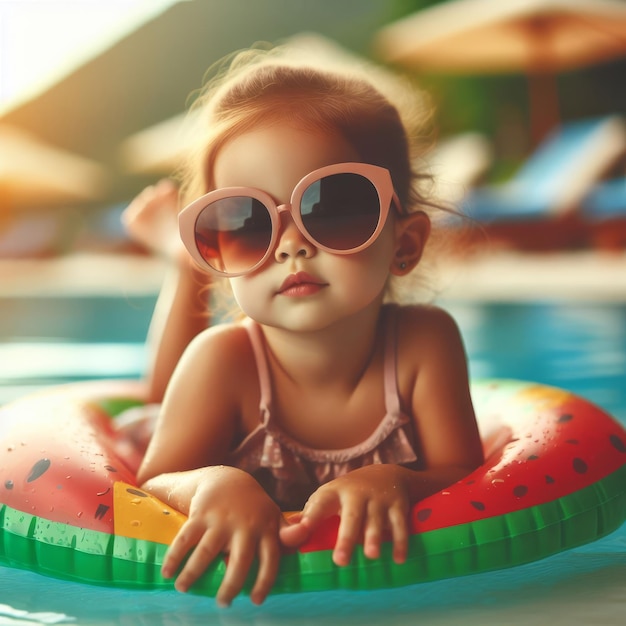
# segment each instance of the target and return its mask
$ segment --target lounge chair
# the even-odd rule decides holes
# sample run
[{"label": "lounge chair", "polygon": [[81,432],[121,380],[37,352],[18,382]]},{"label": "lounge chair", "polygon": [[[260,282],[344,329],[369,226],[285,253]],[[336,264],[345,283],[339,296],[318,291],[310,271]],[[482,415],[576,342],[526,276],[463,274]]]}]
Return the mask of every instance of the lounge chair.
[{"label": "lounge chair", "polygon": [[461,211],[473,221],[488,237],[522,247],[546,248],[576,245],[582,236],[580,229],[581,221],[575,213],[590,192],[626,153],[626,124],[620,116],[612,115],[605,117],[581,120],[565,124],[553,131],[535,151],[512,179],[501,185],[480,188],[469,194],[459,205]]},{"label": "lounge chair", "polygon": [[475,132],[464,132],[441,140],[433,149],[426,159],[434,180],[435,187],[432,191],[433,196],[440,202],[457,206],[484,176],[491,165],[493,156],[490,142],[482,134]]},{"label": "lounge chair", "polygon": [[624,250],[626,246],[626,176],[622,176],[600,183],[587,195],[582,204],[581,217],[588,233],[591,245],[603,249]]}]

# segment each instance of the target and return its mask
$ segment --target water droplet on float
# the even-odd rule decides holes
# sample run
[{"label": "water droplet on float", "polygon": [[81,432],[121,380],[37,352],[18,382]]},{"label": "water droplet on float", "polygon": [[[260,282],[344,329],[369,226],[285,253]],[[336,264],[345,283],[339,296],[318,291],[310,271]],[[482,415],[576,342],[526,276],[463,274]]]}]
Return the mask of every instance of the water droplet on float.
[{"label": "water droplet on float", "polygon": [[138,520],[132,520],[131,522],[131,526],[136,527],[137,527],[141,526],[141,522]]},{"label": "water droplet on float", "polygon": [[83,513],[82,511],[78,511],[80,512],[76,512],[78,513],[76,514],[78,518],[82,517]]}]

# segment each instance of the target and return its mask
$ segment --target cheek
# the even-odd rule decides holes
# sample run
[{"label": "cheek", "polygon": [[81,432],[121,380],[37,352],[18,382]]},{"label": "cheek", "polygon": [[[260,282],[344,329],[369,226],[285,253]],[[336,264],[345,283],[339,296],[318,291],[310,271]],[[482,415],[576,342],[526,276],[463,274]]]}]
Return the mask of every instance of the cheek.
[{"label": "cheek", "polygon": [[351,286],[356,290],[376,293],[386,285],[390,273],[390,269],[393,259],[394,250],[392,238],[381,238],[370,247],[359,253],[341,258],[336,265],[336,276],[340,275],[346,284]]},{"label": "cheek", "polygon": [[395,249],[395,236],[393,227],[388,224],[382,232],[378,239],[368,248],[356,255],[362,264],[370,268],[373,273],[388,274],[394,259]]},{"label": "cheek", "polygon": [[250,317],[258,317],[258,313],[265,301],[267,294],[267,288],[264,289],[260,277],[258,275],[250,277],[241,277],[230,279],[230,284],[234,299],[243,312]]}]

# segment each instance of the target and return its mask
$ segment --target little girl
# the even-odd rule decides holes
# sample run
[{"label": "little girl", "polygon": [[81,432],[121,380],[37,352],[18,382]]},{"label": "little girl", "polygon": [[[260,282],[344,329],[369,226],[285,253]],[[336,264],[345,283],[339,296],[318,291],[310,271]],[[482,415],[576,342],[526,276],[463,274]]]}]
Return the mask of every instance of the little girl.
[{"label": "little girl", "polygon": [[[395,562],[405,561],[408,543],[408,513],[412,504],[464,477],[481,463],[482,452],[469,392],[466,359],[458,329],[446,312],[430,306],[402,306],[387,302],[393,283],[408,276],[420,262],[431,228],[412,168],[407,134],[397,109],[364,78],[286,62],[275,53],[233,67],[206,96],[206,136],[201,155],[191,163],[184,194],[193,200],[180,214],[181,239],[198,266],[212,276],[227,280],[244,317],[240,321],[213,326],[196,336],[185,351],[169,383],[156,427],[137,477],[143,487],[189,516],[170,548],[162,568],[165,578],[177,575],[176,588],[185,592],[215,558],[227,553],[228,567],[216,599],[227,606],[242,588],[254,560],[259,561],[250,599],[261,603],[273,585],[282,549],[302,545],[323,519],[338,514],[341,521],[332,559],[340,566],[348,564],[357,541],[368,558],[378,558],[384,537],[391,537]],[[303,509],[289,524],[280,511]]]}]

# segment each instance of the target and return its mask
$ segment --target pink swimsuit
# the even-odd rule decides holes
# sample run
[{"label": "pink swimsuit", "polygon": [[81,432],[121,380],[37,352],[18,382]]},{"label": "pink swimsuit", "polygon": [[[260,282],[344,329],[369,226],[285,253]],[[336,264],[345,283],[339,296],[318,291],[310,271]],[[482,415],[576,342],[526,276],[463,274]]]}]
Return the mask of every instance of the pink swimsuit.
[{"label": "pink swimsuit", "polygon": [[412,419],[401,410],[396,381],[396,361],[395,312],[393,307],[384,307],[385,321],[384,388],[386,413],[373,433],[362,443],[346,449],[319,450],[306,447],[276,427],[272,418],[272,385],[267,360],[264,336],[258,324],[252,322],[246,325],[255,356],[259,378],[261,396],[260,405],[261,423],[230,453],[227,463],[253,475],[283,509],[300,509],[308,497],[318,486],[357,468],[373,464],[411,464],[418,460],[412,425]]}]

